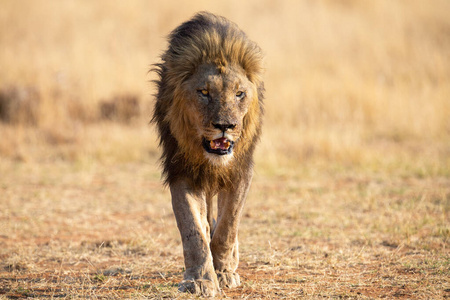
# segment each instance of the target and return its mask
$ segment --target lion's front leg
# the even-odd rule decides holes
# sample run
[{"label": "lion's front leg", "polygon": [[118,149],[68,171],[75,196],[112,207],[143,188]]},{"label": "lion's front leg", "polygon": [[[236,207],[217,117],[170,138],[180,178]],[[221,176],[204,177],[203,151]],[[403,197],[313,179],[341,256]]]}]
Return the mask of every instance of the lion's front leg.
[{"label": "lion's front leg", "polygon": [[250,173],[247,178],[241,182],[238,186],[233,189],[220,192],[218,199],[218,218],[217,225],[214,231],[211,243],[211,248],[215,270],[217,274],[220,287],[235,287],[240,285],[240,278],[236,271],[239,262],[238,239],[238,228],[245,201],[251,181],[252,176]]},{"label": "lion's front leg", "polygon": [[177,223],[182,239],[183,249],[186,271],[184,275],[184,279],[179,286],[179,291],[208,296],[213,296],[220,292],[220,290],[213,264],[210,248],[210,230],[207,218],[207,210],[205,197],[199,194],[192,193],[185,182],[180,182],[170,185],[172,197],[172,204]]}]

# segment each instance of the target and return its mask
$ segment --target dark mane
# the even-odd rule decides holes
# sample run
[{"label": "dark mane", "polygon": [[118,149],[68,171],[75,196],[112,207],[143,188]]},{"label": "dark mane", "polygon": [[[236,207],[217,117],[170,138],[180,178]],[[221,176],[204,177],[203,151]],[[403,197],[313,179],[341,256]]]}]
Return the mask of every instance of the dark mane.
[{"label": "dark mane", "polygon": [[[157,126],[160,138],[160,146],[163,151],[161,158],[165,183],[168,184],[182,178],[188,179],[194,188],[203,189],[208,185],[211,189],[216,190],[231,184],[230,178],[238,179],[245,172],[252,169],[254,148],[261,131],[261,116],[263,112],[263,93],[264,89],[262,79],[262,54],[260,49],[255,43],[248,39],[245,33],[235,24],[222,17],[217,16],[203,11],[173,30],[169,36],[169,46],[162,56],[162,62],[155,65],[154,71],[160,76],[155,82],[158,87],[152,120]],[[248,146],[245,151],[236,151],[235,157],[231,163],[225,167],[217,167],[207,163],[191,159],[189,153],[183,153],[178,142],[171,131],[170,122],[167,117],[169,109],[173,105],[176,90],[180,90],[183,83],[197,70],[198,66],[205,63],[219,66],[236,65],[241,67],[250,81],[257,87],[258,107],[257,116],[248,116],[244,123],[258,122],[247,134],[247,140]],[[246,126],[243,130],[245,135]]]}]

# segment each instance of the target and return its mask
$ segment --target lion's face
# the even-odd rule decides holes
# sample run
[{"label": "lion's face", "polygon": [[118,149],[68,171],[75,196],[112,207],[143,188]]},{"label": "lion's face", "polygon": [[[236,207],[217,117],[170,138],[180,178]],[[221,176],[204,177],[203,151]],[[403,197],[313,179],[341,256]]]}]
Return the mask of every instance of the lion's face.
[{"label": "lion's face", "polygon": [[191,119],[195,128],[193,140],[197,141],[198,147],[202,147],[205,157],[214,164],[227,164],[233,157],[233,153],[234,149],[240,142],[241,135],[244,124],[244,118],[248,111],[255,92],[255,86],[246,76],[242,68],[238,66],[217,66],[213,64],[204,64],[199,66],[194,74],[185,83],[183,87],[185,94],[189,99],[184,99],[190,102],[191,113],[196,117]]},{"label": "lion's face", "polygon": [[168,49],[162,56],[162,63],[156,65],[155,71],[159,75],[157,99],[152,120],[157,124],[163,151],[162,160],[167,184],[188,178],[198,187],[211,186],[211,190],[219,186],[224,187],[248,172],[253,162],[253,153],[261,131],[263,108],[264,86],[262,78],[263,70],[263,55],[260,48],[253,42],[234,24],[224,19],[205,13],[177,27],[170,35]]}]

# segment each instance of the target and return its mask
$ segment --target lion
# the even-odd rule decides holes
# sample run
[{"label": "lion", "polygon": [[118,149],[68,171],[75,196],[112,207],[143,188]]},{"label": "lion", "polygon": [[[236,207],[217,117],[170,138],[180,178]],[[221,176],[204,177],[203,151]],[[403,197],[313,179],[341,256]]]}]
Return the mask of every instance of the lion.
[{"label": "lion", "polygon": [[[185,266],[184,278],[179,285],[179,291],[209,296],[220,294],[223,287],[235,287],[240,285],[240,278],[236,271],[239,262],[238,241],[238,228],[243,208],[252,179],[253,169],[253,152],[261,134],[264,86],[262,78],[263,68],[263,55],[258,45],[249,39],[239,27],[225,18],[202,11],[170,33],[168,49],[161,55],[162,62],[155,65],[157,92],[152,121],[157,126],[162,153],[161,161],[165,183],[170,188],[173,210],[182,241]],[[213,199],[217,194],[217,222],[213,216]]]}]

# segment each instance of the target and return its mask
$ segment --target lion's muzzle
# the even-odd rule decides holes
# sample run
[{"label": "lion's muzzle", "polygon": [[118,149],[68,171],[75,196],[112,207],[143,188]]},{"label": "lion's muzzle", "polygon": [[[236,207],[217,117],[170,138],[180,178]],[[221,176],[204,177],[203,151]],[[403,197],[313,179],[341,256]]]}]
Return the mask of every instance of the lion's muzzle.
[{"label": "lion's muzzle", "polygon": [[220,155],[227,155],[232,153],[233,151],[234,146],[234,142],[224,137],[223,137],[216,139],[212,140],[208,140],[204,138],[202,143],[205,150],[209,153]]},{"label": "lion's muzzle", "polygon": [[218,129],[223,132],[225,132],[230,129],[234,129],[236,126],[236,124],[226,124],[216,123],[212,123],[213,127]]}]

